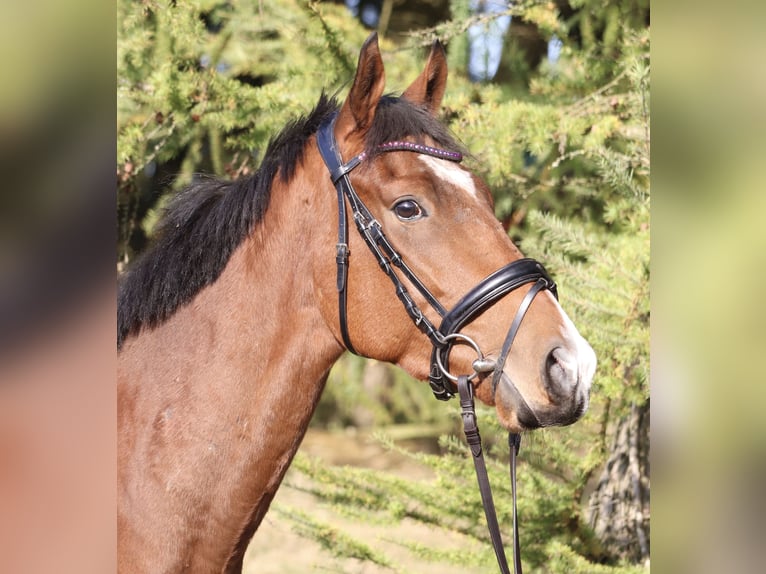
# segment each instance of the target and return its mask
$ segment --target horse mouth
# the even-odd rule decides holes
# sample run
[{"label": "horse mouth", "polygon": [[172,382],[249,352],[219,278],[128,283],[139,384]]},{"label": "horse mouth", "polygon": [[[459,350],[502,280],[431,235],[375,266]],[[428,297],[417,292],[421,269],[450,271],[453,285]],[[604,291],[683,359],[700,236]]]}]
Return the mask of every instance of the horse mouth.
[{"label": "horse mouth", "polygon": [[541,407],[532,408],[508,375],[503,373],[498,384],[495,398],[497,407],[501,415],[501,423],[505,418],[505,425],[511,430],[533,430],[538,428],[554,426],[568,426],[581,418],[588,408],[588,393],[576,388],[571,397],[559,404],[552,404]]},{"label": "horse mouth", "polygon": [[[501,375],[495,397],[496,402],[499,412],[509,411],[511,416],[505,417],[501,417],[501,424],[504,418],[512,419],[504,423],[510,431],[533,430],[545,426],[539,419],[507,374],[504,371]],[[517,424],[520,428],[510,428],[510,426],[514,426],[513,421],[514,417]]]}]

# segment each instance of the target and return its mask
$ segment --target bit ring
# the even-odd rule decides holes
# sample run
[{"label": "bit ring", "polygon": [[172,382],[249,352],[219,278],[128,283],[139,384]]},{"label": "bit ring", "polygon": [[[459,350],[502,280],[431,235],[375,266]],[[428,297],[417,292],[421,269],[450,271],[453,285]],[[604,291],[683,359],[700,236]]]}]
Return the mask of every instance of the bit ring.
[{"label": "bit ring", "polygon": [[[448,344],[451,341],[462,341],[472,347],[477,354],[477,361],[481,361],[484,360],[484,356],[476,342],[471,338],[461,333],[452,333],[443,337]],[[443,375],[452,382],[458,382],[458,377],[449,372],[442,362],[441,353],[437,352],[436,355],[436,362]],[[479,373],[474,369],[472,374],[468,375],[468,381],[474,380]],[[452,347],[448,347],[446,351],[446,359],[448,363],[449,353]]]}]

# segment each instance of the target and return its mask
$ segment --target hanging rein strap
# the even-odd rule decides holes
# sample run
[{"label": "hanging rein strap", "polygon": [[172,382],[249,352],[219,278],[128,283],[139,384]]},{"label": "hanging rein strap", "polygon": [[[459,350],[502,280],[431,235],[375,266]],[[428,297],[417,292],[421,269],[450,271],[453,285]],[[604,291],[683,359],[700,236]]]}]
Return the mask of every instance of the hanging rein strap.
[{"label": "hanging rein strap", "polygon": [[[461,412],[466,439],[471,451],[490,537],[499,567],[502,574],[510,574],[498,522],[482,448],[480,435],[478,429],[473,396],[473,387],[469,382],[467,376],[462,375],[458,377],[458,390],[460,398]],[[511,453],[511,474],[513,498],[514,573],[522,574],[519,554],[519,543],[516,512],[515,455],[513,447]]]},{"label": "hanging rein strap", "polygon": [[[465,435],[472,454],[487,524],[501,574],[510,574],[506,558],[493,500],[476,419],[473,390],[467,375],[459,375],[457,383]],[[541,277],[534,283],[525,296],[514,317],[495,366],[492,382],[492,394],[494,398],[497,385],[500,379],[513,342],[520,327],[522,321],[535,297],[543,288],[551,288],[546,278]],[[519,433],[509,433],[510,465],[510,476],[512,492],[513,528],[513,544],[514,574],[522,574],[517,511],[516,466],[517,456],[519,452],[521,437]]]},{"label": "hanging rein strap", "polygon": [[[469,382],[469,375],[459,375],[457,383],[465,435],[472,454],[476,473],[489,532],[501,574],[510,574],[494,506],[475,413],[473,387]],[[494,396],[513,343],[523,320],[534,298],[544,289],[550,289],[557,298],[557,291],[555,285],[541,266],[536,271],[539,275],[524,297],[514,317],[495,365],[492,381],[492,396]],[[510,476],[512,492],[513,530],[513,561],[515,574],[522,574],[517,509],[516,462],[520,447],[521,435],[517,433],[509,433],[510,465]],[[481,308],[483,304],[476,301],[484,300],[486,287],[470,293],[463,304],[472,307]],[[522,283],[531,282],[531,278],[527,277]],[[461,304],[455,308],[461,314]]]}]

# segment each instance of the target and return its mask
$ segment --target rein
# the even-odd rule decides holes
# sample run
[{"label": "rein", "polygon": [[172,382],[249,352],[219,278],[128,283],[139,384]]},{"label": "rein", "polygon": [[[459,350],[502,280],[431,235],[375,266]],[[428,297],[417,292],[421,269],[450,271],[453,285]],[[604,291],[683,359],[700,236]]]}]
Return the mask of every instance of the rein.
[{"label": "rein", "polygon": [[[350,352],[358,355],[351,342],[347,322],[347,282],[349,262],[347,202],[357,229],[384,272],[394,284],[396,294],[413,322],[430,340],[433,346],[429,382],[436,399],[447,400],[459,393],[466,438],[472,453],[487,523],[496,557],[502,574],[509,574],[508,568],[486,468],[476,418],[471,381],[481,373],[492,373],[492,391],[494,395],[512,344],[528,309],[536,295],[546,288],[557,298],[556,285],[539,262],[528,258],[511,262],[482,280],[473,288],[448,312],[409,267],[385,235],[380,224],[365,205],[352,186],[348,175],[367,157],[364,151],[344,163],[334,134],[337,111],[321,125],[317,133],[317,144],[337,192],[338,206],[338,240],[336,245],[337,285],[339,300],[339,321],[343,343]],[[514,317],[497,360],[485,358],[477,343],[459,330],[487,308],[512,291],[528,283],[534,283],[525,296]],[[520,444],[520,434],[509,433],[510,473],[513,501],[514,573],[521,574],[516,503],[516,461]],[[409,151],[455,162],[462,161],[462,154],[421,144],[404,141],[391,141],[377,147],[378,152]],[[471,374],[454,375],[448,370],[450,350],[457,343],[469,344],[477,354]],[[443,320],[438,328],[424,315],[397,274],[397,268]],[[512,381],[508,381],[521,406],[534,416]]]}]

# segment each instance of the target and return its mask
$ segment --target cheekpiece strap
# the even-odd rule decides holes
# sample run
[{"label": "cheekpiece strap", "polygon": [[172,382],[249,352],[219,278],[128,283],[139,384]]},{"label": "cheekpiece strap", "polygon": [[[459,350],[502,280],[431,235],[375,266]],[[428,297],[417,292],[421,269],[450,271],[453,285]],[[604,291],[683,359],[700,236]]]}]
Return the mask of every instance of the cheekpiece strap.
[{"label": "cheekpiece strap", "polygon": [[[346,199],[349,203],[358,231],[378,260],[379,264],[395,285],[397,295],[416,326],[427,335],[435,346],[441,346],[439,332],[418,307],[392,268],[398,268],[442,318],[447,311],[410,268],[386,237],[381,227],[356,193],[350,181],[349,174],[364,161],[368,154],[364,151],[344,163],[334,135],[334,128],[337,112],[325,120],[318,130],[316,135],[318,147],[337,192],[338,206],[338,240],[336,246],[337,282],[340,330],[344,345],[351,353],[358,354],[352,344],[348,329],[347,310],[347,282],[349,263]],[[407,151],[424,154],[459,163],[463,157],[461,153],[412,142],[395,140],[377,146],[376,151],[382,152]]]}]

